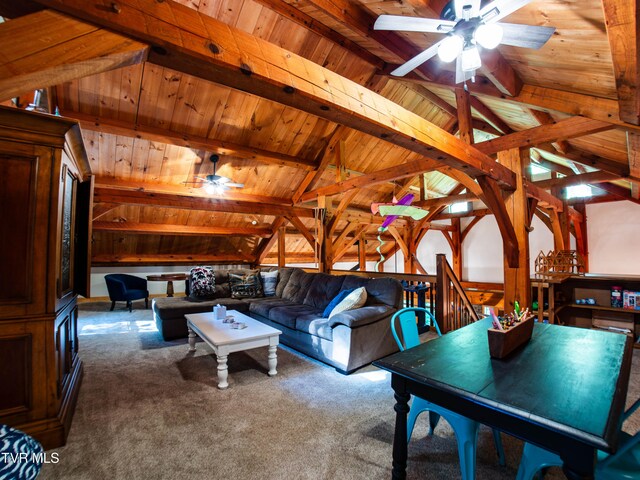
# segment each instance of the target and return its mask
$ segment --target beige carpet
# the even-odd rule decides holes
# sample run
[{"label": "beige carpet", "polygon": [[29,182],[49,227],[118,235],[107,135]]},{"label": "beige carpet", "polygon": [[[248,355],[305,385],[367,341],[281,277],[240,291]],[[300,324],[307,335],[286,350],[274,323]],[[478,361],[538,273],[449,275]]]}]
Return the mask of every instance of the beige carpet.
[{"label": "beige carpet", "polygon": [[[370,366],[349,376],[340,375],[335,370],[284,347],[278,350],[278,376],[267,377],[266,348],[229,356],[229,390],[217,390],[215,355],[201,341],[195,354],[187,353],[186,339],[164,343],[156,330],[149,310],[120,311],[108,312],[109,303],[82,304],[79,327],[81,356],[85,369],[79,400],[67,445],[57,450],[60,462],[43,466],[40,479],[234,479],[245,480],[390,479],[394,421],[393,398],[388,375]],[[408,479],[460,479],[455,437],[446,423],[441,421],[433,437],[426,437],[427,416],[422,416],[409,446]],[[498,467],[490,430],[483,427],[480,434],[477,464],[477,479],[514,479],[522,447],[521,442],[503,434],[507,467]],[[635,354],[630,399],[640,396],[639,356]],[[630,431],[640,429],[640,415],[636,414]],[[564,478],[555,468],[546,478]]]}]

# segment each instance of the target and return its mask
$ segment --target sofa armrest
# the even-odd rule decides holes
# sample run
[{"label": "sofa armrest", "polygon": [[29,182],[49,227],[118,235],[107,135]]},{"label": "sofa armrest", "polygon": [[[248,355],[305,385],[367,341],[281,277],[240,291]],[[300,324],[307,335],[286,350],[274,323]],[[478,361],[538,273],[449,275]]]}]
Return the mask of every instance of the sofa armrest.
[{"label": "sofa armrest", "polygon": [[338,325],[344,325],[351,328],[354,328],[373,323],[389,317],[397,310],[389,305],[372,305],[356,309],[342,312],[332,317],[329,321],[329,326],[333,328]]}]

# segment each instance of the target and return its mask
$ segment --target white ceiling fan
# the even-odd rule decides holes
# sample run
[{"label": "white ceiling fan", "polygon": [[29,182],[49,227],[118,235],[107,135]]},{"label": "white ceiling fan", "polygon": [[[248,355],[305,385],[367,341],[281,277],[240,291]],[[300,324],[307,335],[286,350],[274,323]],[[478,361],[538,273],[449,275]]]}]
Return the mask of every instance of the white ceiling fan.
[{"label": "white ceiling fan", "polygon": [[[208,194],[221,194],[228,188],[232,187],[239,188],[243,188],[245,184],[232,182],[230,178],[216,174],[217,163],[218,163],[220,157],[216,154],[212,154],[208,159],[214,164],[214,169],[213,174],[210,174],[203,177],[199,176],[194,177],[201,182],[205,190]],[[195,182],[186,182],[190,184]]]},{"label": "white ceiling fan", "polygon": [[476,69],[481,67],[479,46],[486,49],[494,49],[500,44],[527,48],[538,49],[544,45],[555,31],[555,27],[551,27],[498,23],[502,19],[533,0],[496,0],[482,7],[482,0],[452,0],[442,12],[443,19],[420,18],[392,15],[380,15],[374,25],[374,30],[386,30],[439,33],[446,34],[445,38],[436,43],[391,72],[395,76],[403,76],[437,54],[442,61],[449,62],[456,60],[456,84],[474,78]]}]

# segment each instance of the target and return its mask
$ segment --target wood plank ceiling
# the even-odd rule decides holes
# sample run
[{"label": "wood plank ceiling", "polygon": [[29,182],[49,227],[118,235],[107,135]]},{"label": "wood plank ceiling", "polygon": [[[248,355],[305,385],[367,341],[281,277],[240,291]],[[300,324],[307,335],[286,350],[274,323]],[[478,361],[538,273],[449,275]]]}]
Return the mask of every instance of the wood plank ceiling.
[{"label": "wood plank ceiling", "polygon": [[[381,218],[370,215],[370,202],[389,202],[393,196],[411,192],[422,201],[462,192],[461,179],[477,195],[467,176],[444,165],[415,171],[401,170],[425,159],[420,153],[306,111],[191,75],[153,61],[131,61],[109,68],[102,66],[89,76],[60,77],[52,85],[24,74],[29,87],[49,87],[50,105],[79,120],[96,180],[93,244],[94,264],[253,263],[278,260],[273,234],[286,235],[286,262],[310,262],[317,257],[311,236],[318,237],[316,197],[305,193],[367,175],[359,186],[327,197],[329,214],[339,217],[331,224],[334,260],[358,261],[358,240],[365,240],[370,261],[377,259],[375,235]],[[557,27],[552,39],[539,51],[505,46],[483,54],[483,68],[475,83],[469,84],[472,124],[478,149],[494,155],[491,138],[502,136],[501,145],[532,147],[531,158],[539,164],[569,177],[587,174],[602,195],[591,201],[628,199],[637,203],[640,166],[635,157],[638,131],[638,56],[637,19],[630,2],[607,0],[535,0],[508,17],[507,22]],[[457,91],[449,70],[435,58],[402,79],[388,76],[389,70],[438,40],[436,35],[372,31],[372,24],[380,13],[436,17],[446,2],[419,0],[395,1],[385,0],[177,0],[180,4],[302,57],[375,92],[450,133],[458,133]],[[0,26],[0,40],[14,38],[21,21],[36,31],[61,20],[55,11],[37,11],[46,6],[73,14],[73,2],[42,0],[18,10],[9,0],[0,0],[0,12],[9,19]],[[214,197],[204,192],[197,177],[213,173],[212,153],[220,155],[217,172],[245,185]],[[398,235],[386,234],[388,253],[398,248],[408,222],[400,221]],[[396,168],[403,176],[376,182],[372,173]],[[428,221],[447,217],[434,205]],[[103,2],[110,10],[128,6],[125,2]],[[0,82],[4,102],[15,94]],[[3,69],[17,75],[8,54]],[[423,235],[428,222],[411,235]],[[160,55],[152,46],[150,60]]]}]

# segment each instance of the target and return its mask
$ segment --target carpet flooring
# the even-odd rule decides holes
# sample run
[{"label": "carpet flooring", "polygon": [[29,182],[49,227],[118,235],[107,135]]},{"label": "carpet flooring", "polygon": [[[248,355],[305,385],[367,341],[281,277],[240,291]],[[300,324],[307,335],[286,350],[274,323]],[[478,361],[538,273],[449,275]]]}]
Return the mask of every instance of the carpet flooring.
[{"label": "carpet flooring", "polygon": [[[333,369],[283,346],[278,349],[278,376],[268,378],[266,347],[229,355],[229,390],[217,390],[216,357],[205,343],[197,342],[197,352],[188,354],[186,339],[164,342],[155,328],[150,310],[119,311],[109,312],[109,303],[82,303],[79,325],[81,359],[84,363],[84,377],[67,445],[54,451],[59,454],[59,464],[45,464],[38,479],[230,479],[247,480],[390,479],[394,423],[393,398],[389,375],[369,365],[347,377]],[[441,421],[432,438],[427,436],[427,416],[420,417],[409,446],[408,479],[460,479],[456,440],[447,422]],[[515,479],[522,447],[521,441],[503,434],[507,465],[499,467],[489,428],[481,427],[477,460],[477,479]],[[629,399],[640,397],[639,355],[635,353]],[[633,433],[640,428],[639,413],[624,427]],[[546,479],[564,478],[558,469],[551,469]]]}]

